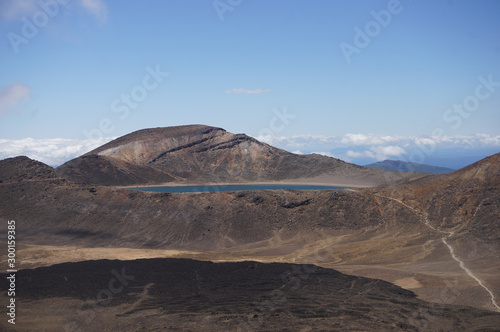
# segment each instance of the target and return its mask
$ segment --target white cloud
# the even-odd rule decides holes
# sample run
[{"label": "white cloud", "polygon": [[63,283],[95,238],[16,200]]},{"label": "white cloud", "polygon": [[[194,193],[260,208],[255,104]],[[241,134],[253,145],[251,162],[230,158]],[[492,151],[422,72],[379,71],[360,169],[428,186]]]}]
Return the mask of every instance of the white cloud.
[{"label": "white cloud", "polygon": [[375,153],[375,159],[379,160],[384,160],[389,158],[390,157],[398,157],[407,153],[404,149],[398,146],[390,145],[386,146],[376,146],[369,149]]},{"label": "white cloud", "polygon": [[[49,2],[45,0],[40,1],[38,0],[2,0],[0,3],[0,14],[6,21],[20,20],[25,17],[31,21],[34,14],[38,12],[44,13],[47,12],[43,3]],[[70,6],[76,3],[88,13],[92,15],[97,19],[102,22],[106,21],[107,17],[107,7],[103,0],[78,0],[77,2],[69,1],[65,5],[65,2],[55,0],[53,6],[57,6],[57,10],[59,13],[60,8],[67,5]]]},{"label": "white cloud", "polygon": [[379,147],[374,147],[364,151],[357,151],[347,150],[346,156],[353,158],[368,158],[375,159],[378,161],[389,159],[396,158],[406,154],[408,154],[405,150],[400,147],[396,146],[377,146]]},{"label": "white cloud", "polygon": [[88,12],[94,16],[99,20],[102,22],[106,21],[107,17],[107,8],[105,4],[102,0],[81,0],[81,6]]},{"label": "white cloud", "polygon": [[340,136],[298,135],[289,137],[268,135],[255,137],[259,140],[288,151],[300,151],[305,154],[312,153],[316,151],[330,151],[322,154],[330,155],[343,160],[352,161],[358,159],[371,159],[375,160],[415,158],[422,154],[429,156],[438,150],[455,149],[500,149],[500,135],[492,135],[479,133],[469,136],[458,135],[454,136],[437,136],[433,137],[362,134],[349,133]]},{"label": "white cloud", "polygon": [[265,94],[271,91],[270,89],[248,89],[238,88],[235,88],[225,91],[225,93],[229,93],[248,94]]},{"label": "white cloud", "polygon": [[313,135],[300,135],[287,137],[283,136],[256,136],[257,139],[282,146],[300,148],[315,146],[329,147],[321,150],[329,150],[329,148],[336,148],[388,146],[408,147],[423,146],[460,146],[469,145],[473,147],[500,147],[500,135],[495,136],[487,134],[477,134],[470,136],[449,136],[429,137],[407,136],[364,134],[347,134],[340,136],[330,136],[332,137]]},{"label": "white cloud", "polygon": [[270,135],[263,135],[255,137],[258,140],[265,143],[270,144],[272,145],[276,140],[276,138],[274,136]]},{"label": "white cloud", "polygon": [[351,158],[371,158],[375,159],[376,157],[374,153],[370,151],[362,151],[360,152],[349,150],[346,152],[346,156],[347,156]]},{"label": "white cloud", "polygon": [[8,21],[21,19],[23,17],[28,15],[32,15],[34,13],[38,10],[37,5],[37,0],[5,0],[0,3],[0,12],[2,17]]},{"label": "white cloud", "polygon": [[369,150],[359,151],[347,150],[346,155],[349,159],[354,158],[369,158],[374,159],[378,161],[389,159],[393,159],[399,157],[403,155],[408,154],[404,149],[398,146],[394,146],[388,145],[390,146],[380,146],[370,147]]},{"label": "white cloud", "polygon": [[352,145],[356,146],[363,145],[380,145],[398,141],[402,138],[398,136],[384,135],[375,135],[371,134],[367,135],[359,134],[354,134],[348,133],[341,138],[340,142],[346,145]]},{"label": "white cloud", "polygon": [[438,141],[438,138],[437,140],[435,139],[424,137],[418,137],[414,139],[414,141],[417,145],[424,146],[433,146],[437,145]]},{"label": "white cloud", "polygon": [[8,110],[29,96],[30,92],[30,88],[22,83],[16,83],[9,86],[4,86],[0,91],[0,115]]},{"label": "white cloud", "polygon": [[0,160],[7,158],[24,155],[52,166],[57,166],[69,160],[79,156],[96,148],[112,140],[112,138],[107,138],[91,140],[65,139],[60,138],[48,139],[40,139],[27,138],[15,140],[0,139]]},{"label": "white cloud", "polygon": [[368,143],[367,141],[368,137],[366,135],[360,134],[347,134],[341,139],[341,143],[348,145],[364,145]]}]

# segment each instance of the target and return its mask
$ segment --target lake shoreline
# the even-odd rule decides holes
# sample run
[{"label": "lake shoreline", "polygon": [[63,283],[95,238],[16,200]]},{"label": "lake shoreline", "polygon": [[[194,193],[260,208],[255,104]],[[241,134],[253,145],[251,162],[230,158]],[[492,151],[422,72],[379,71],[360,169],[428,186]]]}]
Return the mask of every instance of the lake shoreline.
[{"label": "lake shoreline", "polygon": [[159,184],[146,184],[142,185],[120,186],[114,186],[115,188],[120,189],[133,189],[142,188],[165,187],[181,187],[194,186],[198,187],[209,186],[240,186],[249,185],[247,186],[256,185],[284,185],[311,186],[334,187],[341,187],[357,189],[362,188],[368,188],[373,186],[349,183],[320,183],[312,181],[311,182],[289,181],[277,182],[279,181],[261,181],[257,182],[229,182],[219,183],[215,182],[199,183],[182,183],[176,182],[174,183],[170,182]]},{"label": "lake shoreline", "polygon": [[267,184],[257,184],[252,184],[212,185],[196,185],[174,186],[159,186],[137,187],[131,189],[148,192],[171,193],[197,193],[216,192],[239,191],[248,191],[271,190],[333,190],[350,189],[350,187],[326,185],[319,185],[315,184],[311,185],[303,184],[285,184],[281,183]]}]

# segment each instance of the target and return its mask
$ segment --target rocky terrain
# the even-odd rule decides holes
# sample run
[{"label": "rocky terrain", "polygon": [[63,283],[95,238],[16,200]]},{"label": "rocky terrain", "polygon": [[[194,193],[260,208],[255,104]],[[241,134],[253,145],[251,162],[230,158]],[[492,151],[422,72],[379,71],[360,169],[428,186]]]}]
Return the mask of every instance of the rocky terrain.
[{"label": "rocky terrain", "polygon": [[379,190],[379,192],[405,202],[405,203],[425,212],[431,222],[431,226],[444,230],[454,230],[458,233],[467,231],[485,241],[500,242],[500,230],[498,226],[500,191],[500,153],[489,157],[452,173],[431,177],[425,177],[393,187],[388,186]]},{"label": "rocky terrain", "polygon": [[[178,259],[145,259],[132,261],[104,260],[60,264],[32,270],[21,270],[16,277],[22,288],[17,299],[21,303],[16,326],[19,330],[37,331],[42,326],[48,331],[283,331],[321,330],[332,331],[402,331],[493,331],[500,325],[500,314],[473,308],[433,304],[417,299],[413,293],[383,281],[346,275],[336,271],[315,266],[278,263],[264,264],[255,262],[215,263]],[[3,275],[1,279],[4,286],[8,283]],[[6,328],[6,322],[2,319],[0,326]]]},{"label": "rocky terrain", "polygon": [[[67,285],[69,298],[64,299],[51,287],[50,274],[59,282],[78,270],[84,277],[90,266],[108,283],[111,264],[126,264],[132,269],[150,269],[141,263],[127,262],[132,259],[176,257],[216,262],[258,261],[264,263],[315,264],[320,274],[310,273],[308,277],[316,282],[289,297],[282,316],[270,314],[271,324],[286,326],[313,326],[327,330],[347,326],[351,329],[364,330],[362,326],[379,326],[383,330],[494,330],[500,295],[500,213],[500,153],[452,173],[439,175],[414,174],[402,180],[393,173],[356,166],[320,156],[295,156],[245,137],[238,143],[225,140],[237,136],[213,127],[190,126],[141,131],[122,137],[56,169],[25,157],[17,157],[0,161],[0,227],[6,232],[7,220],[16,219],[18,259],[20,268],[31,269],[60,263],[115,259],[121,262],[104,261],[61,265],[52,268],[21,271],[23,283],[31,285],[24,298],[29,300],[24,317],[45,308],[60,308],[60,319],[47,319],[45,324],[65,324],[71,321],[71,308],[78,306],[88,287],[78,290],[79,280]],[[298,176],[297,180],[320,178],[326,174],[332,178],[339,172],[352,180],[376,175],[373,171],[383,175],[365,185],[370,188],[316,191],[280,190],[196,193],[154,193],[121,188],[110,184],[129,184],[135,181],[165,181],[169,176],[173,184],[223,178],[233,181],[279,179],[281,174],[291,181],[291,174]],[[158,284],[145,278],[119,302],[102,308],[102,316],[96,315],[94,328],[109,328],[103,317],[113,317],[113,324],[128,324],[146,315],[162,317],[167,313],[157,308],[166,305]],[[240,305],[235,312],[212,310],[203,297],[189,296],[184,302],[180,294],[173,303],[176,313],[169,316],[173,329],[197,329],[193,326],[207,326],[207,330],[234,329],[235,320],[253,309]],[[394,290],[380,281],[362,281],[367,288],[349,297],[348,307],[321,282],[338,273],[329,269],[360,276],[385,280],[412,291],[396,291],[398,299],[390,297]],[[244,296],[251,279],[249,274],[236,289],[223,291],[229,298]],[[269,277],[282,269],[298,269],[292,265],[258,264]],[[377,302],[366,312],[366,292],[378,294],[392,309]],[[193,130],[200,130],[207,140],[188,147]],[[262,281],[265,291],[276,289],[279,285],[272,279]],[[423,328],[413,323],[415,310],[421,314],[417,320],[432,321]],[[390,322],[382,319],[384,310],[399,312]],[[172,278],[193,278],[192,274],[178,269]],[[239,274],[238,265],[224,265],[225,272]],[[181,173],[183,162],[199,174]],[[358,326],[347,318],[358,314],[363,325]],[[172,260],[155,261],[169,271]],[[140,297],[148,304],[124,310],[137,302]],[[181,266],[199,271],[192,261]],[[272,325],[259,325],[258,330],[273,330]],[[252,158],[241,160],[245,147]],[[303,316],[298,314],[298,302],[306,310]],[[426,302],[439,303],[439,311],[428,312],[436,306]],[[309,163],[312,170],[305,169],[302,162]],[[211,277],[198,274],[199,280]],[[209,264],[205,272],[217,266]],[[192,326],[180,325],[191,320]],[[186,131],[189,135],[178,142]],[[234,166],[229,160],[239,160]],[[379,180],[380,186],[371,188]]]}]

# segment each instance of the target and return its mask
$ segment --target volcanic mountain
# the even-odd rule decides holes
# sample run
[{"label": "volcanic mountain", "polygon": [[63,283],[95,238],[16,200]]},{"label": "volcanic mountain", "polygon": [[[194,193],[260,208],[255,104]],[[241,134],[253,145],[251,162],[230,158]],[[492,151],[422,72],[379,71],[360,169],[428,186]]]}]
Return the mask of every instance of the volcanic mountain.
[{"label": "volcanic mountain", "polygon": [[220,128],[198,125],[181,126],[140,130],[119,138],[62,165],[56,169],[58,175],[74,182],[107,185],[125,185],[173,183],[227,183],[283,181],[330,183],[349,186],[359,185],[372,186],[396,179],[415,177],[415,174],[397,174],[347,163],[337,159],[316,154],[308,155],[298,155],[270,146],[244,134],[232,134]]},{"label": "volcanic mountain", "polygon": [[[307,276],[316,282],[299,293],[288,292],[290,300],[280,311],[266,316],[270,324],[283,324],[282,314],[298,324],[326,318],[330,324],[338,317],[361,317],[366,324],[380,323],[385,309],[371,315],[362,301],[372,300],[392,303],[398,306],[398,322],[416,319],[439,329],[473,329],[472,325],[462,324],[467,319],[480,329],[491,330],[498,318],[500,291],[500,217],[500,154],[493,155],[467,167],[449,174],[411,176],[402,182],[387,183],[394,173],[369,169],[380,174],[384,181],[372,174],[374,183],[381,180],[385,186],[367,188],[311,191],[297,190],[260,190],[200,193],[164,193],[144,192],[102,183],[122,184],[145,180],[161,182],[168,176],[176,183],[217,179],[227,180],[268,179],[290,179],[281,166],[287,164],[297,177],[310,180],[340,171],[355,178],[368,169],[319,156],[296,156],[246,137],[232,147],[217,149],[216,140],[237,136],[212,127],[189,126],[140,131],[120,138],[56,169],[25,157],[17,157],[0,161],[0,227],[6,232],[7,220],[16,220],[17,249],[19,269],[34,269],[19,274],[29,291],[24,296],[32,305],[30,313],[70,306],[70,311],[58,311],[65,320],[80,305],[73,301],[84,288],[79,288],[80,280],[96,278],[103,282],[91,292],[96,294],[109,283],[111,267],[129,266],[136,271],[145,271],[144,263],[125,262],[139,258],[185,258],[214,262],[257,261],[264,263],[312,264],[344,273],[385,280],[411,291],[398,298],[387,294],[398,290],[376,282],[358,280],[368,287],[339,290],[361,300],[348,306],[342,298],[307,296],[313,287],[313,294],[327,294],[331,286],[320,285],[320,280],[327,281],[322,269]],[[224,265],[228,275],[216,282],[211,279],[212,264],[206,269],[182,263],[195,274],[175,270],[174,280],[196,280],[202,288],[190,289],[187,299],[176,292],[177,283],[168,290],[155,279],[165,271],[153,271],[154,275],[141,277],[139,284],[119,295],[98,322],[104,324],[110,314],[116,322],[130,323],[137,313],[151,314],[158,319],[171,317],[179,329],[187,312],[199,312],[193,327],[208,320],[207,312],[214,313],[222,323],[248,311],[248,307],[237,313],[215,306],[205,306],[209,298],[223,294],[233,299],[252,292],[252,274],[240,269],[242,265]],[[117,258],[121,261],[102,261],[79,265],[64,265],[39,272],[37,268],[53,264]],[[267,293],[284,285],[274,277],[259,279]],[[297,270],[297,265],[264,265],[260,271]],[[311,168],[318,170],[318,177],[287,161],[290,157],[300,166],[313,159]],[[213,138],[188,147],[196,130]],[[386,321],[381,329],[420,329],[411,324],[394,326]],[[154,309],[168,304],[167,292],[175,293],[175,303],[160,313]],[[63,287],[73,299],[62,299],[57,289],[62,282],[71,282]],[[262,149],[253,160],[242,157],[255,149]],[[430,304],[412,301],[413,293]],[[228,280],[234,276],[243,276],[239,284]],[[220,282],[235,285],[235,293],[230,290]],[[161,316],[171,309],[177,310],[174,316]],[[241,166],[229,161],[240,155]],[[151,262],[169,268],[172,262]],[[86,275],[89,266],[100,275]],[[157,149],[154,142],[170,143]],[[306,275],[297,275],[301,282],[306,280]],[[479,311],[454,305],[476,307]],[[319,167],[323,163],[337,168]],[[269,151],[268,159],[260,157]],[[308,314],[299,314],[304,307]],[[168,157],[169,162],[158,163]]]}]

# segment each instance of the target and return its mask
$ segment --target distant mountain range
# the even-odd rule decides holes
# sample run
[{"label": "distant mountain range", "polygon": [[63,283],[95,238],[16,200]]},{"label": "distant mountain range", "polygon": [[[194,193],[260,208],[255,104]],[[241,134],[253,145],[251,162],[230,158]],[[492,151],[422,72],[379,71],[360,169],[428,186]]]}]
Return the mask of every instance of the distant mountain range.
[{"label": "distant mountain range", "polygon": [[383,161],[369,164],[364,166],[368,167],[386,170],[402,172],[412,172],[433,173],[437,173],[441,174],[448,173],[455,171],[455,169],[448,168],[429,165],[423,164],[418,163],[406,162],[399,160],[385,160]]}]

